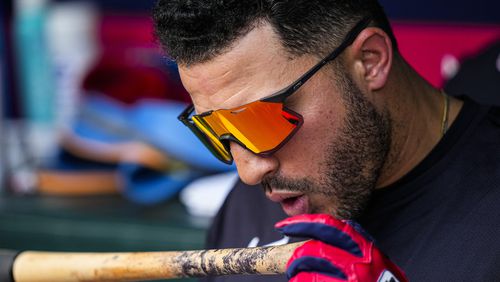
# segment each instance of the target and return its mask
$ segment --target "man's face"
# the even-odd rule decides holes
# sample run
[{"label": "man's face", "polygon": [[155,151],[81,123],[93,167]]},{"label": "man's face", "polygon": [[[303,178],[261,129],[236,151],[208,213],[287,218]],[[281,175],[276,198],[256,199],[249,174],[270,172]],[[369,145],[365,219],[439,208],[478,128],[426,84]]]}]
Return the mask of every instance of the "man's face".
[{"label": "man's face", "polygon": [[[279,151],[268,157],[258,156],[234,143],[230,144],[232,154],[240,176],[243,181],[251,185],[262,183],[268,198],[281,204],[285,212],[290,216],[305,213],[328,213],[343,218],[350,218],[359,214],[366,203],[374,187],[388,152],[390,141],[390,120],[387,113],[379,113],[364,96],[347,73],[333,75],[331,69],[325,68],[316,74],[294,94],[286,100],[285,106],[302,115],[305,122],[300,129]],[[228,51],[205,63],[179,67],[182,80],[184,85],[191,95],[197,112],[236,107],[263,98],[289,85],[319,60],[311,55],[292,58],[283,50],[276,35],[268,25],[261,25],[235,43]]]}]

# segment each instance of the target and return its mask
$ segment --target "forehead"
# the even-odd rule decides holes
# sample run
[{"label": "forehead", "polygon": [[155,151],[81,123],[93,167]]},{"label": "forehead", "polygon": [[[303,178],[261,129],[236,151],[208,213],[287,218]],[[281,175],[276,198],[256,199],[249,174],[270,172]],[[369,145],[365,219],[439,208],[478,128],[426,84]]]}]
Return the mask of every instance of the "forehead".
[{"label": "forehead", "polygon": [[283,49],[278,37],[269,24],[261,24],[235,42],[228,51],[209,61],[189,66],[180,65],[179,70],[183,84],[190,94],[197,111],[202,112],[215,109],[235,107],[259,99],[279,90],[295,79],[305,70],[309,64],[303,64],[308,59],[303,57],[293,58]]}]

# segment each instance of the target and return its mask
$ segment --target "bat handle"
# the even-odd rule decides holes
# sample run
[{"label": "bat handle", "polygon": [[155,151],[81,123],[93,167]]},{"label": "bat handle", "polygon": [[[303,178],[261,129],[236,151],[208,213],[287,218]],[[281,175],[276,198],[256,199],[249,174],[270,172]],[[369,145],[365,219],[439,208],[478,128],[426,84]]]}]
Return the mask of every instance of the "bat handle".
[{"label": "bat handle", "polygon": [[0,250],[0,281],[13,282],[14,282],[12,271],[12,267],[15,259],[19,252],[15,251],[5,250]]}]

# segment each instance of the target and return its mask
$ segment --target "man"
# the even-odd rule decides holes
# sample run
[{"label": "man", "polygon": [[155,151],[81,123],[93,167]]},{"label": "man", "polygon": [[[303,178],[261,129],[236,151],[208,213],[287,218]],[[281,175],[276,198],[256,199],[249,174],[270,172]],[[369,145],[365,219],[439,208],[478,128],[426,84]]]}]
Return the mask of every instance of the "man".
[{"label": "man", "polygon": [[375,0],[355,1],[193,1],[159,0],[154,15],[157,35],[166,52],[177,61],[183,83],[190,94],[194,105],[181,114],[180,118],[221,161],[236,164],[241,180],[250,185],[261,184],[268,199],[280,204],[287,215],[293,217],[276,225],[287,235],[314,238],[296,251],[288,263],[287,276],[292,281],[405,281],[404,275],[371,244],[372,240],[356,225],[346,220],[356,219],[375,239],[377,246],[403,269],[410,281],[499,281],[500,273],[500,210],[498,206],[500,198],[500,111],[451,97],[432,87],[407,64],[398,52],[396,42],[381,7]]}]

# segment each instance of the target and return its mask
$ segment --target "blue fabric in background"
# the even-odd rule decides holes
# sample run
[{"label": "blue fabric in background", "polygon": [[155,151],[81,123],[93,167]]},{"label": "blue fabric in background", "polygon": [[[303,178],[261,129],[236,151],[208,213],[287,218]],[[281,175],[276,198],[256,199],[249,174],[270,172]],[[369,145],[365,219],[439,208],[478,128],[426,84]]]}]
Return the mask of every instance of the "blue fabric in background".
[{"label": "blue fabric in background", "polygon": [[[134,137],[154,146],[174,158],[184,162],[193,167],[210,172],[222,172],[234,169],[234,165],[230,166],[222,163],[214,157],[188,128],[178,121],[177,117],[187,105],[181,102],[169,101],[143,100],[131,107],[126,107],[113,100],[101,95],[91,95],[86,97],[80,117],[76,121],[73,127],[74,131],[78,136],[109,143],[124,141]],[[126,129],[130,131],[125,135],[113,132],[112,128],[119,129]],[[105,121],[107,125],[97,121]]]},{"label": "blue fabric in background", "polygon": [[162,173],[149,169],[137,164],[131,163],[122,163],[118,165],[118,170],[124,181],[124,189],[122,192],[123,196],[132,202],[144,205],[151,205],[158,204],[173,197],[191,181],[195,178],[201,176],[200,172],[192,170],[184,170],[174,171],[167,174]]},{"label": "blue fabric in background", "polygon": [[191,132],[182,123],[177,120],[177,116],[186,107],[184,103],[172,101],[143,100],[132,106],[126,106],[105,96],[99,95],[90,95],[84,100],[79,117],[74,124],[72,130],[79,137],[112,144],[136,140],[152,145],[163,152],[169,157],[179,160],[188,165],[185,169],[164,172],[151,169],[136,163],[124,162],[119,163],[114,166],[105,166],[89,162],[87,166],[68,157],[64,158],[59,156],[56,167],[67,169],[86,169],[90,167],[99,168],[105,170],[116,169],[123,182],[123,196],[135,203],[149,205],[160,203],[174,196],[192,180],[203,175],[234,170],[235,166],[229,166],[217,160]]}]

